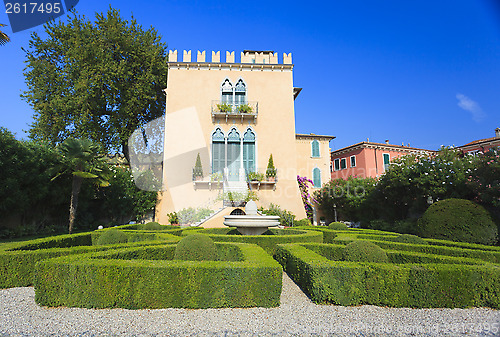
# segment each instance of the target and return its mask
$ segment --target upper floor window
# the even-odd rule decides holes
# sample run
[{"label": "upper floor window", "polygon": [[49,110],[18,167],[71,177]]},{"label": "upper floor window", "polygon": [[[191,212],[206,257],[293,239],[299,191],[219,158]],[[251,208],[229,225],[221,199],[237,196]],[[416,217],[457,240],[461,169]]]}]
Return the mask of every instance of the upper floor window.
[{"label": "upper floor window", "polygon": [[222,85],[221,90],[221,103],[226,104],[233,104],[233,86],[229,79],[225,79],[225,80]]},{"label": "upper floor window", "polygon": [[246,104],[246,86],[242,79],[239,79],[235,87],[234,94],[234,101],[236,105]]},{"label": "upper floor window", "polygon": [[315,188],[321,188],[321,172],[319,168],[314,168],[313,171],[313,183]]},{"label": "upper floor window", "polygon": [[341,169],[345,169],[347,168],[346,159],[347,158],[342,158],[340,161],[340,167]]},{"label": "upper floor window", "polygon": [[384,153],[383,156],[384,170],[386,171],[388,169],[390,162],[390,155],[388,153]]},{"label": "upper floor window", "polygon": [[340,159],[335,159],[334,162],[334,170],[336,171],[340,170]]},{"label": "upper floor window", "polygon": [[221,103],[224,104],[234,105],[238,106],[247,103],[246,96],[246,85],[242,79],[239,79],[234,87],[230,80],[226,78],[223,83],[221,87]]},{"label": "upper floor window", "polygon": [[314,157],[320,157],[319,142],[317,140],[313,140],[311,144],[311,156]]},{"label": "upper floor window", "polygon": [[356,167],[356,158],[355,156],[351,156],[350,159],[350,167]]}]

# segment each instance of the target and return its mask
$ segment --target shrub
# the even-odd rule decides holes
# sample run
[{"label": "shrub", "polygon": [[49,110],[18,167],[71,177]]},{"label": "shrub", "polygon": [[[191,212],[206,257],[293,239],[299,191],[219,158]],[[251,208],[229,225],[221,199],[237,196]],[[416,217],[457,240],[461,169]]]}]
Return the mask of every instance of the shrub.
[{"label": "shrub", "polygon": [[176,212],[171,212],[173,213],[168,213],[167,215],[169,219],[169,221],[171,225],[175,224],[179,224],[179,220],[178,216]]},{"label": "shrub", "polygon": [[269,209],[259,208],[259,211],[267,215],[275,216],[279,216],[280,218],[280,223],[282,226],[286,226],[290,227],[292,226],[295,219],[295,215],[289,211],[281,209],[281,207],[277,205],[271,203],[269,206]]},{"label": "shrub", "polygon": [[347,230],[348,228],[349,227],[345,224],[340,222],[333,222],[328,225],[329,230],[330,229],[337,230]]},{"label": "shrub", "polygon": [[494,245],[497,241],[498,230],[489,213],[483,207],[468,200],[460,199],[447,199],[432,204],[418,221],[419,234],[424,237],[481,244]]},{"label": "shrub", "polygon": [[295,227],[302,226],[311,226],[311,223],[309,219],[305,218],[304,219],[298,220],[293,223],[294,228]]},{"label": "shrub", "polygon": [[360,241],[355,241],[347,245],[344,249],[343,254],[343,258],[345,261],[358,262],[371,262],[388,263],[388,257],[384,250],[372,242],[358,240]]},{"label": "shrub", "polygon": [[186,224],[195,223],[200,221],[205,218],[209,216],[213,213],[210,209],[206,208],[197,208],[189,207],[181,210],[176,213],[178,218],[178,223],[182,224]]},{"label": "shrub", "polygon": [[403,234],[399,236],[393,241],[404,243],[415,244],[427,244],[427,242],[423,239],[417,236],[409,234]]},{"label": "shrub", "polygon": [[208,236],[200,234],[192,234],[182,239],[177,245],[175,252],[175,260],[203,261],[217,260],[217,249],[213,241]]},{"label": "shrub", "polygon": [[157,222],[150,222],[146,224],[145,224],[143,228],[145,230],[161,230],[162,228],[162,226]]},{"label": "shrub", "polygon": [[380,219],[376,219],[370,221],[368,226],[367,227],[368,229],[372,229],[384,231],[391,231],[393,227],[390,223],[384,220]]},{"label": "shrub", "polygon": [[115,229],[111,229],[103,232],[100,236],[96,242],[96,245],[106,245],[110,244],[127,243],[128,241],[128,236],[124,233],[121,231]]}]

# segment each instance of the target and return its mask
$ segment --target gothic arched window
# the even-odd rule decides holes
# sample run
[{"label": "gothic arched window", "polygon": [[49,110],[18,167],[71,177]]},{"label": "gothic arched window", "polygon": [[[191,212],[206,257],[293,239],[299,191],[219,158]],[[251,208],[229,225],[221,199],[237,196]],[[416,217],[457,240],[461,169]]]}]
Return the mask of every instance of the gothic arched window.
[{"label": "gothic arched window", "polygon": [[251,172],[255,172],[255,134],[252,129],[248,128],[244,135],[243,142],[243,164],[245,171],[247,175]]},{"label": "gothic arched window", "polygon": [[225,166],[225,144],[224,135],[223,131],[218,127],[212,135],[212,173],[216,173],[218,172],[222,174]]}]

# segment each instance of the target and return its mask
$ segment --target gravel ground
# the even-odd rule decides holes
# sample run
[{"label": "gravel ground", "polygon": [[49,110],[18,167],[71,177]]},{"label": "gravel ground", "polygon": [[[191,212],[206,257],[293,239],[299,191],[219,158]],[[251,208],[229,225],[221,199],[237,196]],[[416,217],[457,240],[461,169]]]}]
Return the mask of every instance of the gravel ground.
[{"label": "gravel ground", "polygon": [[137,310],[115,309],[48,308],[38,306],[34,300],[34,289],[31,287],[0,290],[0,336],[252,336],[465,336],[500,336],[500,310],[482,308],[466,309],[424,309],[390,308],[371,306],[345,307],[313,304],[284,273],[281,307],[269,309],[263,308],[239,309],[207,309],[201,310],[179,309]]}]

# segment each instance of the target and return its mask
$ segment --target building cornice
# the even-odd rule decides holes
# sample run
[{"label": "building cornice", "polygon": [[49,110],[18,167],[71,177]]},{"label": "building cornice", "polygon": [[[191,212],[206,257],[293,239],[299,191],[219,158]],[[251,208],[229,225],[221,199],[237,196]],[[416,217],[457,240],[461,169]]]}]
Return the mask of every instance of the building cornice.
[{"label": "building cornice", "polygon": [[326,140],[330,141],[336,138],[335,136],[320,135],[310,134],[296,134],[296,138],[299,139],[311,139]]},{"label": "building cornice", "polygon": [[336,156],[352,152],[353,151],[366,148],[371,149],[375,149],[384,151],[391,151],[411,153],[434,153],[437,151],[431,150],[423,149],[404,146],[388,144],[368,142],[360,142],[347,147],[342,148],[331,152],[331,157]]},{"label": "building cornice", "polygon": [[291,71],[293,68],[293,64],[271,64],[249,63],[230,63],[208,62],[179,62],[167,62],[168,69],[183,69],[190,70],[188,69],[201,70],[210,70],[214,69],[225,70],[235,70],[258,71]]}]

